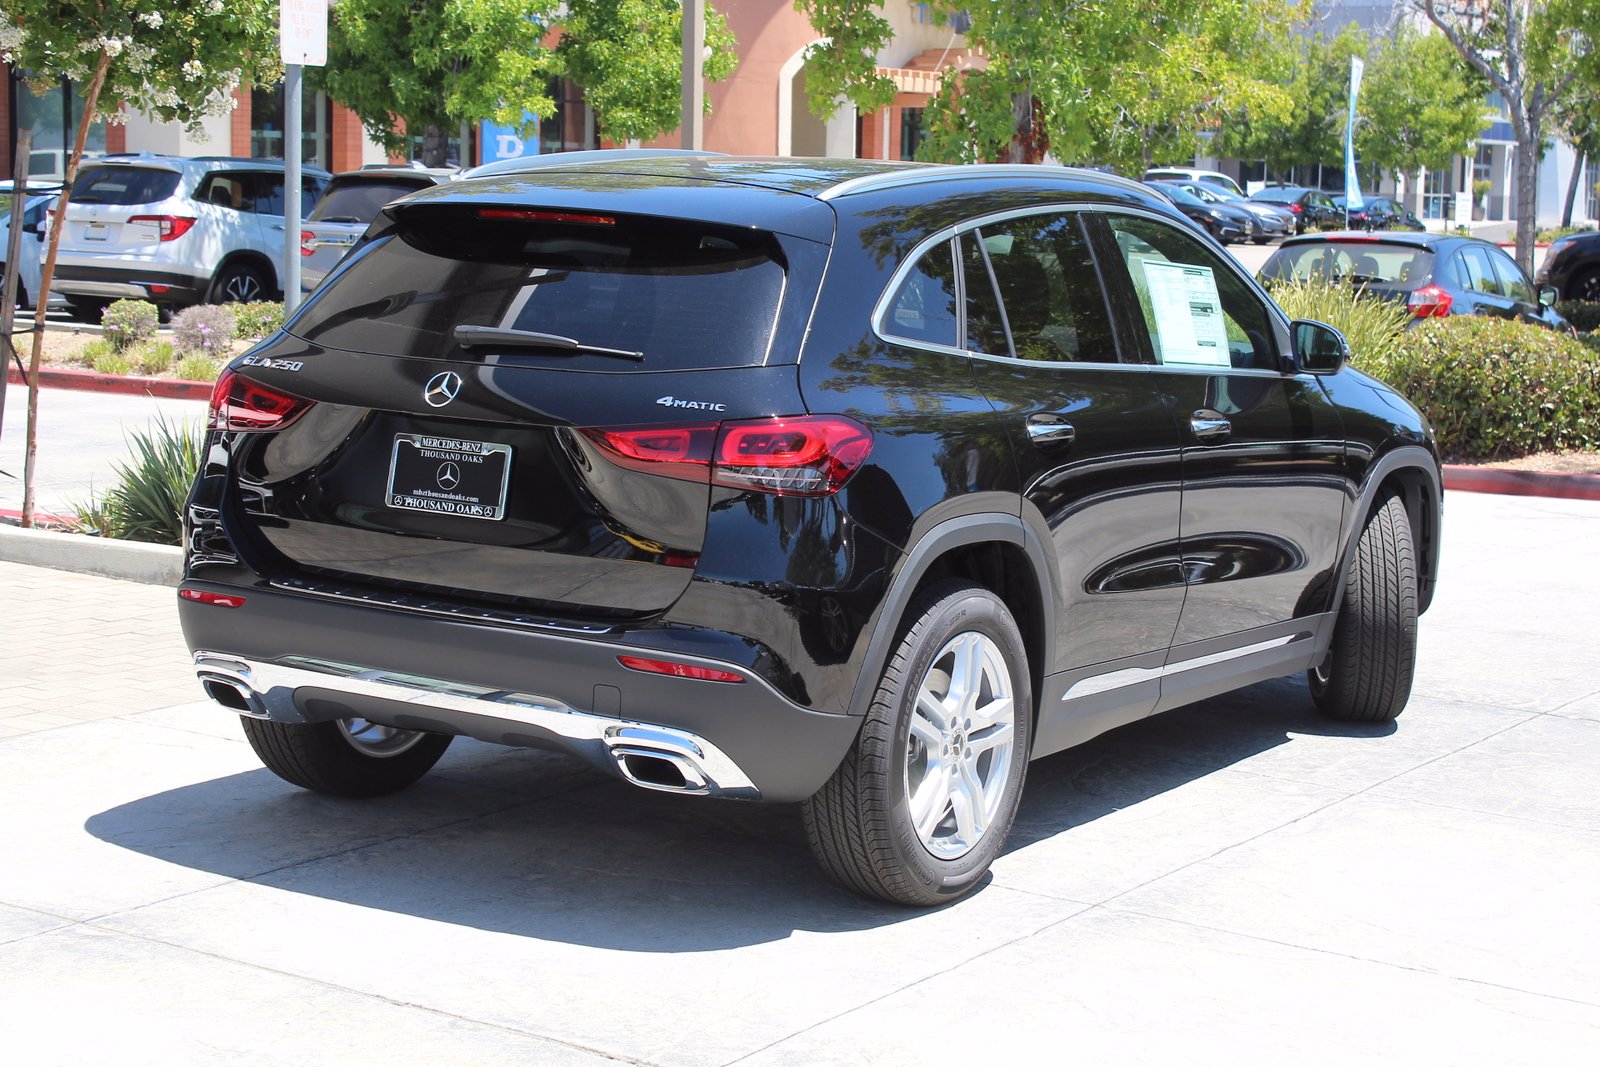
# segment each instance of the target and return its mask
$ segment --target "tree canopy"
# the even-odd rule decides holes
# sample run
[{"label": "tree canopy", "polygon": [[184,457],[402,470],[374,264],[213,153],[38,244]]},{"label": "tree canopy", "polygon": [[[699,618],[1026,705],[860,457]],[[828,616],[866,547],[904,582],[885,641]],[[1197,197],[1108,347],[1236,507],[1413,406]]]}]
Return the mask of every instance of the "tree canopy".
[{"label": "tree canopy", "polygon": [[[555,103],[547,90],[551,78],[568,77],[583,87],[600,129],[613,139],[646,138],[672,130],[680,121],[681,0],[373,0],[341,0],[331,11],[328,66],[315,75],[332,98],[356,113],[371,136],[391,151],[404,151],[407,139],[394,120],[401,119],[406,131],[450,130],[462,122],[489,119],[532,136],[538,119],[554,114]],[[726,77],[736,64],[731,34],[722,15],[708,9],[706,75],[714,81]]]}]

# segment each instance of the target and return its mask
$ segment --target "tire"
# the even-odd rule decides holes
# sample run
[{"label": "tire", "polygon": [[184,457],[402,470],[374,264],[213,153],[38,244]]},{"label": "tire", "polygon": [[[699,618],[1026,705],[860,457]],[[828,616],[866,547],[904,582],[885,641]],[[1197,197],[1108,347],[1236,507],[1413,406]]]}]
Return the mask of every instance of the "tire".
[{"label": "tire", "polygon": [[1253,244],[1260,245],[1264,245],[1270,242],[1271,238],[1270,236],[1261,236],[1251,238]]},{"label": "tire", "polygon": [[1360,535],[1355,556],[1343,593],[1333,640],[1326,660],[1307,673],[1313,698],[1322,713],[1336,720],[1373,723],[1392,721],[1402,712],[1409,698],[1414,675],[1417,622],[1417,586],[1414,545],[1408,516],[1399,496],[1389,495],[1376,506]]},{"label": "tire", "polygon": [[[911,621],[883,672],[856,742],[828,782],[801,806],[808,840],[822,868],[841,886],[867,896],[910,905],[936,905],[956,900],[975,888],[1004,845],[1019,804],[1030,749],[1032,716],[1031,682],[1020,632],[1005,605],[987,589],[952,579],[939,582],[920,593],[905,616]],[[952,742],[965,757],[943,765]],[[983,797],[976,819],[970,799],[975,791]],[[977,678],[977,685],[963,685],[961,678]],[[961,717],[948,716],[953,704]]]},{"label": "tire", "polygon": [[272,296],[271,282],[261,268],[248,262],[235,262],[226,265],[219,270],[209,289],[208,302],[218,304],[235,302],[244,303],[270,300]]},{"label": "tire", "polygon": [[86,323],[96,324],[100,323],[106,302],[96,298],[74,297],[69,296],[65,298],[68,308],[68,314],[73,320]]},{"label": "tire", "polygon": [[1575,276],[1572,280],[1570,288],[1570,295],[1563,293],[1563,300],[1600,301],[1600,269],[1590,269]]},{"label": "tire", "polygon": [[246,739],[267,768],[290,783],[318,793],[351,798],[373,797],[395,792],[414,783],[436,764],[454,738],[449,735],[391,729],[359,718],[312,724],[291,724],[241,717]]}]

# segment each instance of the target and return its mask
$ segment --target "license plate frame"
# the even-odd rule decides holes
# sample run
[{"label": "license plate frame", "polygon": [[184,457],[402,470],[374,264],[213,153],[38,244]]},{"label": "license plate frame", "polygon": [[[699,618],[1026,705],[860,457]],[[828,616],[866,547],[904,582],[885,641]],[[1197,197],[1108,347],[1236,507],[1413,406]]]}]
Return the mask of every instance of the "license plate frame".
[{"label": "license plate frame", "polygon": [[108,225],[102,222],[90,222],[85,225],[83,237],[84,241],[107,242],[110,238],[110,229]]},{"label": "license plate frame", "polygon": [[504,443],[463,440],[435,435],[395,434],[385,492],[385,505],[394,509],[494,521],[502,520],[505,516],[513,449]]}]

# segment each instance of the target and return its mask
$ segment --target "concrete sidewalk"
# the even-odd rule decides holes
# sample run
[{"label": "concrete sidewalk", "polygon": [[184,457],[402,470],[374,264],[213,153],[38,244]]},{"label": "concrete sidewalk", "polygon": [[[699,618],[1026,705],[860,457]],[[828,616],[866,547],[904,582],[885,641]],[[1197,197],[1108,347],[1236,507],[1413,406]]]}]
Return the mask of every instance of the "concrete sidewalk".
[{"label": "concrete sidewalk", "polygon": [[1417,691],[1396,727],[1348,727],[1319,719],[1300,680],[1279,681],[1147,721],[1033,765],[1014,837],[987,885],[959,905],[923,913],[859,901],[817,875],[790,808],[713,803],[634,790],[555,755],[457,741],[437,770],[409,792],[373,802],[342,802],[295,791],[259,767],[231,715],[201,703],[178,644],[171,590],[1,564],[0,763],[7,812],[0,866],[0,1008],[9,1060],[29,1064],[718,1064],[911,1063],[1536,1064],[1593,1062],[1600,1054],[1600,789],[1600,573],[1593,565],[1600,504],[1457,493],[1448,498],[1441,596],[1423,622]]}]

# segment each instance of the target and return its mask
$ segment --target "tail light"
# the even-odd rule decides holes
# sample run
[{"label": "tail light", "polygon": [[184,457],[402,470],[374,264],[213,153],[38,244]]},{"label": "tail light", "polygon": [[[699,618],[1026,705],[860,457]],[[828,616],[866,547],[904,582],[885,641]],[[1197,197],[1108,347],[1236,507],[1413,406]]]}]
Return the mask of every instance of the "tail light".
[{"label": "tail light", "polygon": [[165,242],[177,239],[189,231],[198,219],[193,217],[159,215],[142,215],[128,218],[129,225],[141,223],[152,225],[158,229],[160,241]]},{"label": "tail light", "polygon": [[1302,205],[1295,203],[1288,204],[1288,210],[1293,213],[1298,214],[1302,213],[1303,209]]},{"label": "tail light", "polygon": [[817,415],[678,426],[607,429],[586,429],[581,432],[620,465],[654,474],[785,496],[818,497],[835,493],[866,460],[873,446],[870,430],[851,419],[837,415]]},{"label": "tail light", "polygon": [[1407,300],[1407,307],[1416,318],[1444,317],[1449,315],[1453,300],[1451,295],[1435,283],[1411,292]]},{"label": "tail light", "polygon": [[279,391],[241,377],[232,371],[225,371],[217,381],[212,394],[208,415],[208,429],[241,432],[277,431],[286,427],[312,406],[312,401]]},{"label": "tail light", "polygon": [[310,256],[314,254],[318,246],[318,238],[314,232],[307,230],[303,230],[300,234],[300,248],[302,256]]}]

